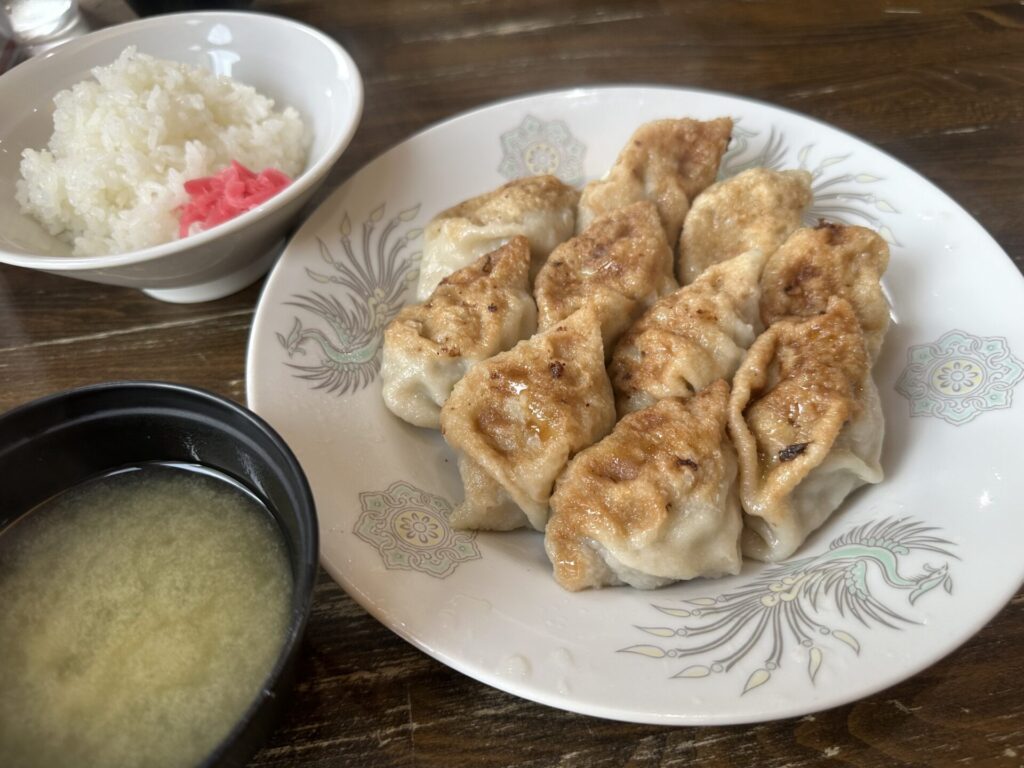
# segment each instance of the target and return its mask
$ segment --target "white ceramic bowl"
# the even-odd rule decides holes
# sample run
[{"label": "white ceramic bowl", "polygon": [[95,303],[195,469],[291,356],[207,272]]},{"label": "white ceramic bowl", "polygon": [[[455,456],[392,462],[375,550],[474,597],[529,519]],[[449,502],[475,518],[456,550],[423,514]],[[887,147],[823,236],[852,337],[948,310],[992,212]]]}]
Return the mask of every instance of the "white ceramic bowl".
[{"label": "white ceramic bowl", "polygon": [[[302,206],[319,186],[352,137],[362,111],[363,83],[353,60],[334,40],[308,26],[282,18],[254,13],[206,12],[159,16],[104,29],[68,43],[20,65],[0,78],[0,262],[96,282],[135,287],[158,299],[177,302],[197,302],[221,298],[250,284],[266,272],[278,254],[280,243]],[[88,77],[92,67],[112,63],[129,44],[156,57],[203,66],[220,74],[227,74],[273,98],[279,109],[289,104],[299,111],[313,136],[306,170],[287,188],[264,204],[208,231],[157,246],[121,254],[83,257],[70,256],[70,248],[21,212],[14,194],[22,149],[43,147],[52,133],[53,95]]]}]

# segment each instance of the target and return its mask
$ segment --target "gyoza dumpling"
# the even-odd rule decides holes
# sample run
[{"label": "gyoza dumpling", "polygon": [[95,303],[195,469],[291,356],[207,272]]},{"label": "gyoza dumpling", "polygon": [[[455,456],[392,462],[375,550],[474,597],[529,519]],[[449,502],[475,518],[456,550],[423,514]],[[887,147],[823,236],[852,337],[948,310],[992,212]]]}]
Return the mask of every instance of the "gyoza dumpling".
[{"label": "gyoza dumpling", "polygon": [[426,227],[417,296],[421,302],[430,295],[443,278],[497,248],[513,236],[522,235],[528,239],[532,256],[531,281],[553,248],[573,234],[579,193],[550,174],[513,180],[499,188],[465,201],[437,215]]},{"label": "gyoza dumpling", "polygon": [[705,122],[689,119],[665,119],[646,123],[636,130],[605,177],[586,186],[580,199],[576,232],[582,232],[599,216],[638,201],[647,200],[656,204],[670,247],[674,247],[691,201],[716,178],[721,159],[731,138],[732,119],[719,118]]},{"label": "gyoza dumpling", "polygon": [[755,341],[735,376],[729,407],[729,432],[738,453],[740,473],[740,496],[746,516],[742,543],[745,556],[776,562],[791,555],[811,532],[820,526],[851,491],[865,483],[879,483],[884,475],[879,462],[885,425],[861,329],[849,303],[834,297],[823,315],[777,321]]},{"label": "gyoza dumpling", "polygon": [[649,202],[638,202],[612,212],[596,220],[586,231],[557,247],[537,276],[535,291],[538,309],[538,325],[541,330],[551,327],[584,306],[592,306],[598,314],[605,343],[608,349],[642,312],[658,298],[678,288],[673,273],[671,250],[668,246],[654,205]]},{"label": "gyoza dumpling", "polygon": [[644,408],[663,398],[674,396],[687,397],[722,378],[730,379],[761,327],[758,315],[759,280],[765,260],[763,252],[754,250],[708,268],[695,282],[660,299],[628,330],[615,347],[609,369],[619,416]]},{"label": "gyoza dumpling", "polygon": [[620,420],[611,434],[576,456],[559,479],[551,499],[551,517],[546,529],[545,546],[559,584],[570,591],[625,583],[638,588],[657,588],[675,580],[736,574],[741,569],[740,536],[742,527],[740,505],[736,488],[736,457],[725,431],[729,387],[721,380],[690,399],[669,398]]},{"label": "gyoza dumpling", "polygon": [[439,428],[441,408],[455,384],[471,366],[513,346],[516,342],[533,334],[536,328],[536,309],[528,288],[530,253],[526,237],[517,236],[500,248],[445,278],[426,302],[404,307],[385,330],[381,371],[383,397],[386,405],[395,415],[416,426]]},{"label": "gyoza dumpling", "polygon": [[889,307],[882,290],[880,280],[888,265],[889,249],[884,239],[872,230],[861,227],[823,222],[817,228],[802,228],[795,231],[769,259],[762,275],[761,316],[767,326],[785,316],[810,316],[823,312],[832,296],[841,296],[849,301],[863,329],[869,353],[873,361],[877,358],[889,325]]},{"label": "gyoza dumpling", "polygon": [[472,368],[455,387],[441,413],[442,434],[457,454],[466,497],[449,518],[456,528],[507,530],[528,525],[542,531],[548,518],[548,502],[555,479],[572,456],[610,432],[615,420],[613,397],[604,366],[604,354],[598,322],[592,310],[585,309],[508,350]]},{"label": "gyoza dumpling", "polygon": [[709,187],[694,200],[685,221],[679,244],[679,277],[682,284],[688,284],[710,265],[726,260],[755,247],[768,255],[775,251],[800,224],[802,214],[811,201],[811,174],[802,170],[775,171],[764,168],[753,168]]}]

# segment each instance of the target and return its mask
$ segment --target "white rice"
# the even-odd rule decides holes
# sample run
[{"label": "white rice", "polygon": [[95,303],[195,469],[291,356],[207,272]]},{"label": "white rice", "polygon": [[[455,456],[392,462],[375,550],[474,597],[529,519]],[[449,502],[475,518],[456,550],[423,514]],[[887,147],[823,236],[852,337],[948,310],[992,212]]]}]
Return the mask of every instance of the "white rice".
[{"label": "white rice", "polygon": [[93,77],[55,95],[54,131],[46,149],[23,151],[16,197],[24,212],[38,219],[50,233],[70,243],[76,256],[129,252],[178,238],[178,208],[189,200],[182,185],[187,180],[212,175],[236,160],[257,173],[272,166],[294,178],[305,168],[309,142],[301,117],[291,106],[275,112],[273,101],[249,87],[199,68],[153,58],[128,47],[112,65],[93,69]]}]

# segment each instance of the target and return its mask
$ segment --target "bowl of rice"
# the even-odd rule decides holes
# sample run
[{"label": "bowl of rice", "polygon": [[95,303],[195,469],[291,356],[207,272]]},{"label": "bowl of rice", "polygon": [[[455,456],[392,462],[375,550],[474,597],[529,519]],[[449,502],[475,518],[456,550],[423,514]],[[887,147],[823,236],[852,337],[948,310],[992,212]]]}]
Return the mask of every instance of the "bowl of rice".
[{"label": "bowl of rice", "polygon": [[0,76],[0,242],[0,262],[101,283],[134,287],[164,301],[197,302],[220,298],[252,284],[270,268],[298,215],[349,143],[362,113],[362,80],[352,59],[334,40],[312,28],[283,18],[257,13],[201,12],[158,16],[94,32],[26,62]]}]

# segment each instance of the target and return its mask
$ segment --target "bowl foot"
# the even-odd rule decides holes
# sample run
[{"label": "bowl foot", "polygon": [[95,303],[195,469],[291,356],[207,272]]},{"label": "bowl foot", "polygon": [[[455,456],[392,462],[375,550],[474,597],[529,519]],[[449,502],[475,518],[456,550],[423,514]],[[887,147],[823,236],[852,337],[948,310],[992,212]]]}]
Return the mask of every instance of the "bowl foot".
[{"label": "bowl foot", "polygon": [[265,253],[236,272],[205,283],[180,287],[163,289],[143,289],[143,293],[153,298],[170,303],[197,303],[211,301],[225,297],[246,288],[264,275],[274,263],[282,251],[284,244],[284,239],[265,252]]}]

